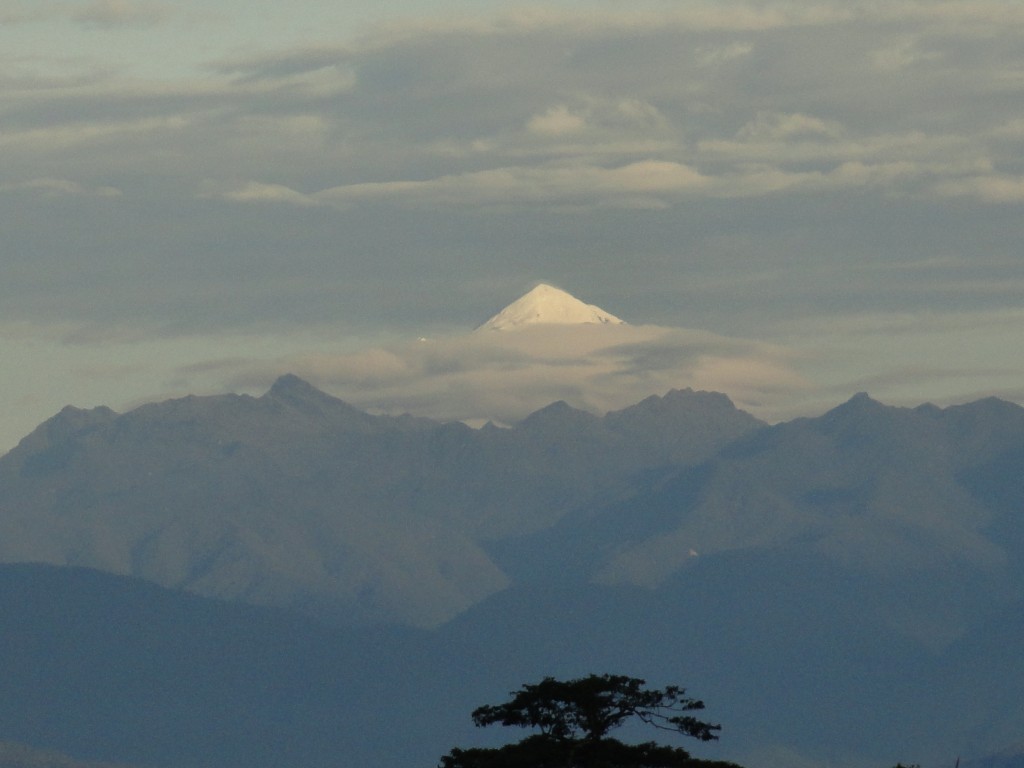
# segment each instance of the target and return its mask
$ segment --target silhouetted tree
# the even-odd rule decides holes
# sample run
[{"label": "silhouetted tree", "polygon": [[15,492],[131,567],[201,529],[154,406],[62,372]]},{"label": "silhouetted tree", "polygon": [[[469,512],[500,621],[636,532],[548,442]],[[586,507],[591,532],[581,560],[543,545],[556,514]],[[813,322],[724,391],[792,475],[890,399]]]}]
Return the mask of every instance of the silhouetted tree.
[{"label": "silhouetted tree", "polygon": [[687,768],[691,766],[733,766],[729,763],[697,760],[683,749],[654,743],[626,744],[606,735],[628,720],[635,719],[658,728],[690,736],[703,741],[715,740],[721,727],[701,721],[689,713],[705,708],[703,702],[685,697],[685,690],[675,685],[657,690],[647,690],[643,679],[604,674],[564,681],[548,677],[536,684],[523,686],[506,704],[481,706],[471,714],[476,726],[501,725],[540,729],[538,733],[512,744],[497,748],[454,749],[441,759],[440,768]]}]

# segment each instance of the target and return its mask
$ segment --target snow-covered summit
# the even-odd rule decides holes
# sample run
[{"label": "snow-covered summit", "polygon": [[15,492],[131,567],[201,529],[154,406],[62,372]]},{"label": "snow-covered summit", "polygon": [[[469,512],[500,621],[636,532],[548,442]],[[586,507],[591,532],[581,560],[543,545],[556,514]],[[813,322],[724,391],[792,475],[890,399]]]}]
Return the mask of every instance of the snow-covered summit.
[{"label": "snow-covered summit", "polygon": [[529,292],[507,306],[480,326],[475,330],[513,330],[529,326],[541,324],[573,325],[588,324],[621,325],[624,321],[596,306],[584,303],[567,292],[546,284],[539,284]]}]

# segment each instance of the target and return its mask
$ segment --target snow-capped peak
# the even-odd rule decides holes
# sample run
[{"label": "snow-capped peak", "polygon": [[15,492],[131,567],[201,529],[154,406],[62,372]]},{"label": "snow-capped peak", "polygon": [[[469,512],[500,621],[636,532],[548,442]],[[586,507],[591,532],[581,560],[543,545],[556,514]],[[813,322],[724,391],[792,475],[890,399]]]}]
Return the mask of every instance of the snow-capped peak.
[{"label": "snow-capped peak", "polygon": [[480,326],[476,330],[513,330],[528,326],[543,324],[574,325],[587,324],[621,325],[625,322],[596,306],[584,303],[567,292],[546,284],[540,284],[506,307]]}]

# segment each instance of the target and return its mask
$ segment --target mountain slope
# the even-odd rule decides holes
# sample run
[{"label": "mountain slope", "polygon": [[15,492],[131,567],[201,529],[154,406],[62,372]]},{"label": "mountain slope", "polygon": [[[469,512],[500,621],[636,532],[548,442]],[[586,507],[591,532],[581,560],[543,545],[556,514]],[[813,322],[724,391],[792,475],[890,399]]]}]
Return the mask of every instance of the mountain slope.
[{"label": "mountain slope", "polygon": [[[601,417],[555,402],[509,430],[370,416],[287,376],[262,397],[185,398],[118,415],[105,410],[61,412],[0,461],[0,548],[7,559],[49,555],[55,563],[97,562],[176,587],[303,610],[303,615],[207,600],[88,570],[18,565],[0,568],[0,738],[54,748],[85,759],[190,766],[373,764],[403,768],[429,764],[454,744],[492,743],[506,735],[477,732],[467,713],[543,675],[621,672],[688,686],[725,727],[719,756],[753,766],[946,764],[957,755],[995,755],[1024,733],[1024,604],[1024,409],[995,399],[954,407],[893,408],[859,395],[822,416],[767,427],[713,393],[674,392]],[[339,623],[420,623],[432,631],[338,628]],[[306,573],[327,573],[334,581],[303,580]],[[309,614],[329,619],[335,628],[308,621]]]},{"label": "mountain slope", "polygon": [[[923,647],[864,609],[886,593],[882,584],[797,548],[714,554],[654,590],[635,587],[574,584],[519,585],[495,594],[434,631],[330,629],[288,612],[213,601],[94,571],[33,565],[0,566],[0,675],[0,740],[16,740],[90,759],[175,767],[383,765],[399,768],[431,765],[453,745],[496,744],[519,735],[473,728],[469,714],[479,704],[500,701],[508,691],[547,675],[576,676],[597,670],[639,675],[655,685],[679,683],[707,703],[707,718],[724,725],[720,744],[684,744],[696,754],[766,768],[830,764],[873,766],[915,761],[927,766],[946,765],[951,755],[987,755],[1017,741],[1024,723],[1018,696],[1024,681],[1019,602],[1002,607],[944,651]],[[631,739],[651,738],[648,731],[624,732]]]},{"label": "mountain slope", "polygon": [[379,703],[378,675],[407,653],[415,633],[390,630],[362,632],[332,630],[291,613],[222,602],[167,590],[144,582],[85,569],[23,564],[0,566],[0,679],[0,738],[68,752],[84,759],[175,766],[219,766],[330,765],[362,738],[369,714]]},{"label": "mountain slope", "polygon": [[619,494],[643,466],[696,460],[710,455],[736,437],[764,425],[725,401],[711,414],[700,405],[703,393],[673,393],[664,400],[662,427],[640,426],[642,412],[597,417],[560,404],[541,410],[513,429],[476,429],[409,417],[370,416],[290,376],[285,376],[260,398],[232,395],[186,398],[148,405],[119,416],[104,408],[90,413],[66,409],[32,433],[0,461],[0,562],[30,561],[89,566],[211,596],[292,607],[342,623],[394,621],[430,627],[507,585],[508,577],[482,547],[483,542],[543,529],[577,506]]},{"label": "mountain slope", "polygon": [[621,325],[624,321],[596,306],[584,303],[567,292],[546,284],[539,284],[521,297],[510,304],[478,327],[476,331],[508,331],[532,326],[549,324],[562,325]]},{"label": "mountain slope", "polygon": [[[547,546],[556,548],[561,540],[571,552],[586,542],[573,531],[606,531],[590,544],[588,579],[655,586],[700,558],[713,553],[797,545],[850,570],[890,582],[895,590],[908,592],[902,605],[889,608],[890,620],[910,633],[941,644],[955,639],[975,618],[974,607],[1007,600],[1024,585],[1023,493],[1018,489],[1024,438],[1024,409],[1007,403],[985,402],[943,410],[932,407],[906,409],[887,407],[862,395],[816,419],[800,419],[749,434],[697,468],[674,468],[628,499],[562,519],[548,538]],[[986,580],[986,596],[981,601],[964,590],[957,600],[949,600],[948,590],[957,590],[957,579],[969,575]]]}]

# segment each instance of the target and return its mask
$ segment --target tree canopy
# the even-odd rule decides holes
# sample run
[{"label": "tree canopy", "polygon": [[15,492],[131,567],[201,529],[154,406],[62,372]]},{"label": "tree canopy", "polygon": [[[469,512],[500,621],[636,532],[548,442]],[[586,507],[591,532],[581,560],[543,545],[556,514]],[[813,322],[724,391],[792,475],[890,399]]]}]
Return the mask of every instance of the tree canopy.
[{"label": "tree canopy", "polygon": [[477,726],[502,725],[536,729],[540,731],[516,743],[497,748],[454,749],[441,759],[440,768],[687,768],[691,766],[726,766],[732,764],[697,760],[683,749],[654,743],[626,744],[607,735],[630,719],[704,741],[716,740],[721,726],[701,721],[690,713],[704,709],[704,702],[685,697],[685,690],[677,686],[648,690],[644,680],[625,676],[603,674],[562,681],[547,676],[539,683],[525,685],[503,704],[482,706],[473,711],[472,718]]}]

